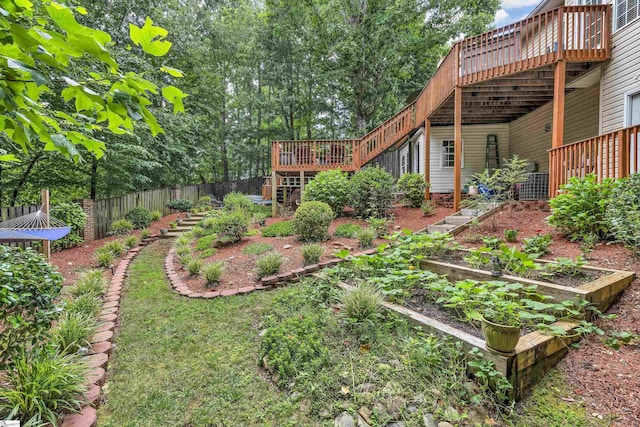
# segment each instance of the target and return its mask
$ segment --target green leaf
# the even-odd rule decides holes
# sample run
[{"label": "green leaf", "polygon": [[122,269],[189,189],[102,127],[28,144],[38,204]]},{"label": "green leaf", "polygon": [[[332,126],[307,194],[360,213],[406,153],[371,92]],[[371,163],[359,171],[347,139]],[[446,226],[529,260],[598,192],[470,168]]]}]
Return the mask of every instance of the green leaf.
[{"label": "green leaf", "polygon": [[181,90],[174,86],[167,86],[162,89],[163,96],[166,100],[174,105],[174,114],[180,112],[184,112],[184,107],[182,101],[187,95],[182,92]]},{"label": "green leaf", "polygon": [[15,155],[11,154],[3,154],[1,155],[0,156],[0,162],[19,162],[19,160]]},{"label": "green leaf", "polygon": [[130,37],[134,44],[141,47],[145,52],[158,57],[164,56],[169,50],[172,44],[171,42],[163,40],[168,33],[164,28],[158,27],[153,25],[153,21],[147,16],[144,26],[140,28],[133,24],[130,24]]},{"label": "green leaf", "polygon": [[80,155],[76,148],[64,135],[60,134],[51,134],[51,139],[57,150],[68,156],[72,157],[75,161],[79,161]]},{"label": "green leaf", "polygon": [[174,77],[184,77],[184,73],[180,70],[167,66],[161,66],[160,70]]}]

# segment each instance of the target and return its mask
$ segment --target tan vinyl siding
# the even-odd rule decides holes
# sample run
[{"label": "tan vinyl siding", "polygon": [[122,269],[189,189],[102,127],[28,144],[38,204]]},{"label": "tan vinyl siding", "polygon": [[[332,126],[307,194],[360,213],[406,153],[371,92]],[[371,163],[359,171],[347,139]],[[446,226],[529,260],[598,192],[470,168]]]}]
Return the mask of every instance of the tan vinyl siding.
[{"label": "tan vinyl siding", "polygon": [[636,20],[613,34],[612,43],[613,48],[611,61],[604,66],[601,95],[602,100],[601,133],[608,133],[625,127],[624,117],[625,93],[635,90],[640,90],[640,20]]},{"label": "tan vinyl siding", "polygon": [[[485,166],[485,155],[486,139],[488,134],[494,134],[498,135],[500,158],[508,157],[509,143],[509,124],[493,124],[491,125],[471,125],[462,127],[462,132],[464,159],[461,182],[463,187],[473,174],[483,171]],[[443,168],[441,148],[443,140],[453,139],[454,131],[452,126],[444,127],[431,127],[430,144],[430,179],[432,192],[450,192],[453,188],[453,168]]]},{"label": "tan vinyl siding", "polygon": [[[528,159],[537,163],[540,171],[548,172],[548,156],[547,151],[551,146],[552,106],[551,102],[514,121],[510,125],[510,142],[509,151],[510,155],[516,154],[520,157]],[[579,89],[567,94],[565,102],[565,119],[564,140],[565,144],[571,143],[598,135],[599,100],[599,83],[589,88]],[[549,131],[545,131],[545,126],[549,127]]]}]

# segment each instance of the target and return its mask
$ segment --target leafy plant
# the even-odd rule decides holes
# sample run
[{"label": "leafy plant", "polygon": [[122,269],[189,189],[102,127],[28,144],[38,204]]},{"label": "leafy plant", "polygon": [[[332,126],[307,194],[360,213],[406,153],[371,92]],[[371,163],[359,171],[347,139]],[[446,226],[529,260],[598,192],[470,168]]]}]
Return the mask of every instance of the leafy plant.
[{"label": "leafy plant", "polygon": [[61,239],[56,240],[52,242],[52,249],[57,250],[77,246],[85,241],[79,235],[86,225],[87,215],[79,204],[75,203],[61,203],[51,207],[50,215],[71,227],[71,232],[66,236]]},{"label": "leafy plant", "polygon": [[152,211],[151,214],[151,218],[152,222],[161,219],[163,215],[162,216],[162,212],[158,211]]},{"label": "leafy plant", "polygon": [[118,257],[125,253],[126,249],[124,241],[120,240],[114,240],[107,242],[100,248],[112,253],[114,257]]},{"label": "leafy plant", "polygon": [[640,336],[636,333],[628,331],[612,331],[603,341],[604,345],[611,348],[615,350],[619,350],[622,345],[626,345],[636,341],[640,340]]},{"label": "leafy plant", "polygon": [[0,332],[0,370],[5,369],[18,354],[21,350],[42,342],[46,337],[51,324],[58,316],[60,310],[56,303],[62,287],[63,279],[53,266],[47,263],[42,256],[32,250],[23,250],[0,245]]},{"label": "leafy plant", "polygon": [[518,230],[510,229],[505,229],[503,232],[506,241],[510,243],[516,242],[519,232]]},{"label": "leafy plant", "polygon": [[125,218],[132,223],[134,229],[140,229],[148,227],[152,221],[152,215],[150,211],[145,208],[141,207],[136,207],[125,214]]},{"label": "leafy plant", "polygon": [[324,253],[325,249],[321,245],[313,244],[307,244],[302,247],[301,253],[304,260],[305,265],[313,264],[317,263]]},{"label": "leafy plant", "polygon": [[581,269],[586,263],[583,257],[579,256],[574,259],[560,257],[553,260],[555,262],[544,264],[542,271],[543,276],[549,277],[560,274],[568,276],[575,276],[582,273]]},{"label": "leafy plant", "polygon": [[360,282],[351,288],[342,291],[339,296],[340,307],[343,311],[345,319],[351,323],[362,323],[366,322],[371,323],[377,318],[381,316],[382,303],[383,299],[381,294],[377,287],[366,282]]},{"label": "leafy plant", "polygon": [[88,348],[91,346],[89,339],[95,332],[97,328],[96,320],[81,313],[73,312],[66,312],[61,318],[52,333],[51,341],[59,354],[75,354],[81,347]]},{"label": "leafy plant", "polygon": [[7,419],[19,419],[24,426],[58,425],[59,414],[66,412],[78,412],[86,401],[85,368],[76,355],[65,355],[39,349],[28,353],[24,352],[16,358],[13,369],[7,372],[7,387],[0,388],[0,413],[7,414]]},{"label": "leafy plant", "polygon": [[178,237],[175,242],[176,246],[187,246],[191,244],[192,240],[192,236],[189,235],[185,233],[184,233]]},{"label": "leafy plant", "polygon": [[577,240],[588,234],[593,234],[605,239],[610,230],[610,226],[606,219],[606,212],[610,204],[614,181],[609,178],[598,181],[595,175],[590,174],[583,178],[577,177],[571,177],[568,183],[560,187],[560,195],[550,200],[551,214],[547,221],[573,240]]},{"label": "leafy plant", "polygon": [[223,199],[224,209],[229,212],[235,212],[239,211],[243,213],[248,216],[253,208],[253,204],[250,198],[243,194],[236,192],[231,192],[226,195]]},{"label": "leafy plant", "polygon": [[151,235],[151,231],[147,228],[143,228],[140,233],[140,237],[143,239],[149,238]]},{"label": "leafy plant", "polygon": [[262,228],[261,232],[263,237],[282,237],[291,236],[295,234],[293,223],[290,219],[289,221],[281,221],[267,226]]},{"label": "leafy plant", "polygon": [[180,212],[189,212],[193,207],[193,202],[189,200],[183,199],[174,199],[166,203],[166,206],[170,208],[171,209],[176,210]]},{"label": "leafy plant", "polygon": [[640,173],[636,172],[629,177],[624,179],[618,180],[614,185],[611,196],[612,202],[608,204],[605,214],[606,222],[616,241],[623,243],[627,248],[636,254],[640,256]]},{"label": "leafy plant", "polygon": [[431,216],[435,214],[435,207],[433,203],[429,200],[428,200],[421,202],[420,208],[424,215],[425,216]]},{"label": "leafy plant", "polygon": [[112,222],[109,234],[114,235],[126,235],[130,233],[133,229],[133,224],[129,220],[125,219],[122,219]]},{"label": "leafy plant", "polygon": [[224,244],[234,243],[240,241],[245,235],[248,229],[248,220],[244,213],[239,211],[225,214],[216,218],[213,225],[212,230],[217,236],[217,242]]},{"label": "leafy plant", "polygon": [[370,228],[366,228],[359,231],[356,236],[358,240],[359,246],[361,248],[369,248],[373,246],[373,243],[376,237],[376,234],[374,230]]},{"label": "leafy plant", "polygon": [[334,236],[338,237],[349,238],[354,238],[357,234],[362,229],[359,225],[351,223],[344,223],[337,226],[334,232]]},{"label": "leafy plant", "polygon": [[582,239],[579,244],[580,249],[585,257],[585,258],[592,252],[599,240],[598,234],[589,233],[582,236]]},{"label": "leafy plant", "polygon": [[191,253],[191,249],[189,246],[183,245],[178,245],[175,250],[177,255],[180,257],[186,255],[190,255]]},{"label": "leafy plant", "polygon": [[206,250],[212,247],[216,241],[217,239],[217,235],[213,234],[199,238],[196,242],[195,247],[196,251],[201,251]]},{"label": "leafy plant", "polygon": [[256,261],[258,277],[263,277],[273,275],[279,272],[285,260],[283,256],[278,252],[272,252],[261,257]]},{"label": "leafy plant", "polygon": [[351,179],[351,194],[350,198],[352,207],[355,209],[357,215],[365,217],[374,217],[378,218],[385,217],[391,207],[393,200],[394,177],[377,165],[373,167],[366,167],[356,172]]},{"label": "leafy plant", "polygon": [[500,238],[498,237],[491,236],[487,236],[482,238],[483,245],[491,249],[499,249],[500,246],[502,242]]},{"label": "leafy plant", "polygon": [[224,263],[220,261],[216,261],[218,262],[213,262],[205,264],[202,268],[202,274],[206,281],[207,285],[211,285],[217,283],[221,277],[224,273]]},{"label": "leafy plant", "polygon": [[107,282],[103,274],[102,270],[96,270],[87,270],[82,273],[81,274],[71,289],[71,294],[75,297],[82,295],[86,295],[101,296],[105,294],[106,290]]},{"label": "leafy plant", "polygon": [[130,249],[135,247],[138,243],[138,237],[134,235],[131,235],[124,238],[124,244],[127,249]]},{"label": "leafy plant", "polygon": [[503,269],[511,274],[523,277],[527,277],[531,271],[540,269],[540,266],[535,261],[534,255],[524,252],[519,251],[514,247],[509,247],[503,243],[497,252],[499,258]]},{"label": "leafy plant", "polygon": [[201,269],[203,265],[203,261],[200,259],[196,258],[192,258],[186,265],[187,270],[191,276],[197,276],[200,272]]},{"label": "leafy plant", "polygon": [[389,233],[389,227],[391,223],[390,218],[377,218],[371,217],[366,219],[366,224],[367,222],[369,228],[375,231],[377,238],[381,238],[385,236]]},{"label": "leafy plant", "polygon": [[273,250],[273,246],[270,245],[265,243],[251,243],[244,248],[242,252],[245,254],[250,255],[259,255],[269,251]]},{"label": "leafy plant", "polygon": [[303,198],[303,202],[310,201],[316,201],[323,202],[330,206],[336,216],[340,216],[344,208],[348,203],[350,194],[350,183],[346,173],[336,169],[319,172],[305,187]]},{"label": "leafy plant", "polygon": [[534,258],[538,258],[546,253],[550,253],[549,247],[552,241],[552,234],[546,234],[542,235],[538,232],[535,236],[530,237],[523,240],[524,244],[523,251],[526,253],[531,254]]},{"label": "leafy plant", "polygon": [[427,184],[423,175],[419,173],[405,173],[398,180],[398,190],[403,193],[403,202],[410,207],[415,208],[420,207],[425,200],[425,192],[428,185]]},{"label": "leafy plant", "polygon": [[327,240],[329,227],[335,215],[329,206],[323,202],[303,202],[295,212],[293,220],[293,225],[294,229],[299,236],[300,240],[309,242],[322,241]]},{"label": "leafy plant", "polygon": [[108,267],[113,264],[115,257],[111,251],[102,247],[94,251],[94,256],[99,266],[104,267]]},{"label": "leafy plant", "polygon": [[64,310],[70,314],[76,314],[91,318],[97,318],[101,309],[101,300],[95,295],[87,294],[83,294],[71,300],[66,301],[64,304]]}]

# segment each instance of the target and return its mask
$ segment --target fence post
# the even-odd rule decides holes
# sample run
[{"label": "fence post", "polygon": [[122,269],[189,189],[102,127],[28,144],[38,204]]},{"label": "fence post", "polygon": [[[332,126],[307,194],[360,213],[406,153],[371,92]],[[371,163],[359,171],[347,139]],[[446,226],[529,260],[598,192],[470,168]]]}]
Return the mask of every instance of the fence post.
[{"label": "fence post", "polygon": [[82,210],[86,213],[87,217],[85,226],[83,230],[84,241],[91,241],[95,240],[95,225],[94,204],[94,200],[90,199],[82,199]]}]

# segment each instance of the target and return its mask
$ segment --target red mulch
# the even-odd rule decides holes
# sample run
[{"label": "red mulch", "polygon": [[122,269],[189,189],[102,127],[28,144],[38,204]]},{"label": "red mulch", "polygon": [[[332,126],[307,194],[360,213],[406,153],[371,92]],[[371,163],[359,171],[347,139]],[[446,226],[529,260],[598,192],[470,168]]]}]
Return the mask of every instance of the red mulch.
[{"label": "red mulch", "polygon": [[[602,338],[592,334],[583,341],[579,349],[571,350],[568,354],[557,366],[567,380],[569,389],[573,391],[575,395],[565,397],[585,400],[587,413],[595,417],[613,417],[612,426],[640,426],[640,376],[637,371],[640,366],[640,343],[624,346],[617,351],[605,346],[602,342]],[[571,242],[545,223],[545,219],[550,212],[535,211],[513,212],[500,211],[496,215],[498,229],[493,231],[491,218],[487,219],[476,228],[460,234],[456,239],[473,247],[476,234],[502,237],[504,229],[519,229],[518,240],[535,235],[537,231],[553,234],[552,253],[545,256],[548,260],[557,257],[575,257],[582,254],[577,243]],[[608,312],[618,315],[616,319],[603,319],[596,323],[606,331],[630,331],[640,334],[640,279],[635,279],[624,292],[619,301],[610,308]],[[635,272],[640,276],[640,260],[620,244],[599,243],[587,259],[591,265]]]},{"label": "red mulch", "polygon": [[[114,236],[87,242],[78,247],[53,253],[50,260],[51,264],[55,265],[64,278],[64,284],[67,285],[74,283],[79,273],[84,270],[90,268],[99,268],[93,254],[96,249],[109,241],[117,239],[117,236]],[[176,219],[181,214],[172,214],[153,222],[149,227],[152,235],[160,235],[159,228],[168,228],[168,223]],[[133,234],[139,235],[140,233],[137,229]]]},{"label": "red mulch", "polygon": [[[223,261],[225,265],[225,272],[215,290],[238,288],[255,285],[258,279],[256,272],[256,260],[262,255],[247,255],[242,252],[245,247],[252,243],[265,243],[273,246],[274,250],[282,253],[285,257],[286,261],[281,271],[290,271],[304,266],[300,250],[303,245],[295,236],[276,238],[263,237],[260,233],[255,235],[246,237],[236,244],[218,248],[216,254],[204,260],[205,263],[213,261]],[[391,232],[394,228],[418,231],[452,213],[451,209],[439,207],[434,210],[435,214],[426,218],[420,210],[397,206],[393,208],[394,219],[391,225]],[[333,237],[333,233],[338,225],[345,223],[354,223],[366,228],[366,222],[357,218],[353,217],[353,212],[346,212],[346,216],[335,219],[329,229],[332,238],[326,242],[321,243],[325,248],[325,253],[321,261],[333,258],[333,243],[341,243],[348,248],[358,251],[358,243],[356,239],[342,238]],[[189,277],[187,272],[176,262],[176,269],[190,289],[196,292],[208,292],[204,278],[200,277]],[[288,219],[286,218],[267,218],[267,225]],[[384,243],[384,239],[377,239],[374,244],[376,245]],[[284,249],[288,244],[290,248]],[[252,228],[261,229],[257,226]]]}]

